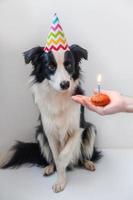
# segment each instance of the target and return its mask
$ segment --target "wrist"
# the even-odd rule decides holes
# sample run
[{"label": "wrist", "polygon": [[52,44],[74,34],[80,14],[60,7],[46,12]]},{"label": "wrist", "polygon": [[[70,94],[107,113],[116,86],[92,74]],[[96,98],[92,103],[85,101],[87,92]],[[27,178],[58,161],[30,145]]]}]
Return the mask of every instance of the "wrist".
[{"label": "wrist", "polygon": [[124,107],[124,111],[122,112],[133,112],[133,98],[131,97],[132,98],[128,97],[124,96],[126,97],[123,97]]}]

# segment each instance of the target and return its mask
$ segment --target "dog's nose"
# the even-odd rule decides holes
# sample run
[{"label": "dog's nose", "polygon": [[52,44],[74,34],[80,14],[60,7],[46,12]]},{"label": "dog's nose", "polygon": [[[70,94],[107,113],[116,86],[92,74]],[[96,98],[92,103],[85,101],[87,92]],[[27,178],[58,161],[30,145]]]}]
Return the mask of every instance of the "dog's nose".
[{"label": "dog's nose", "polygon": [[60,84],[61,89],[63,89],[64,90],[69,88],[70,84],[70,82],[68,81],[62,81]]}]

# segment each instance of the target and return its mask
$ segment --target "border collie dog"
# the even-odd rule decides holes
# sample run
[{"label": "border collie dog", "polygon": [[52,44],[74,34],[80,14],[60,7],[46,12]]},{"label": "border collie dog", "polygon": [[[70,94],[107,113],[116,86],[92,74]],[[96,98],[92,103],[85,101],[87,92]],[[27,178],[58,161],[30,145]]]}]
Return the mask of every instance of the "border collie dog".
[{"label": "border collie dog", "polygon": [[95,166],[93,162],[98,160],[101,156],[100,152],[94,147],[96,132],[95,126],[84,119],[84,107],[78,104],[71,99],[72,95],[85,94],[81,87],[80,81],[81,73],[80,63],[82,59],[87,60],[87,50],[77,45],[70,46],[70,51],[61,51],[60,52],[53,51],[46,53],[43,47],[36,47],[29,50],[24,53],[25,63],[28,64],[31,62],[33,69],[31,74],[32,80],[32,90],[35,102],[40,110],[39,125],[36,131],[36,143],[31,143],[17,142],[11,149],[11,155],[1,163],[1,168],[18,167],[23,164],[35,164],[44,167],[44,175],[50,175],[57,171],[57,181],[52,187],[54,192],[60,192],[66,187],[66,169],[70,169],[76,166],[80,166],[84,167],[88,170],[95,171]]}]

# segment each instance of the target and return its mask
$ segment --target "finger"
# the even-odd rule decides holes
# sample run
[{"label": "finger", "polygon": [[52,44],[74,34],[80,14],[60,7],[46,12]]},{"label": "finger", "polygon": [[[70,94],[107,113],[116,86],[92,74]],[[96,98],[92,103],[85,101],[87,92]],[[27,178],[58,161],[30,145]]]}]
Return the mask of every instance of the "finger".
[{"label": "finger", "polygon": [[88,109],[97,113],[101,115],[105,114],[104,113],[104,108],[102,107],[96,106],[89,101],[85,101],[84,99],[84,104]]},{"label": "finger", "polygon": [[95,107],[95,106],[92,102],[90,97],[87,99],[83,99],[85,104],[89,104],[90,106]]},{"label": "finger", "polygon": [[87,99],[85,100],[90,100],[90,97],[89,97],[82,95],[76,95],[71,97],[73,98],[71,99],[76,100],[82,100]]},{"label": "finger", "polygon": [[75,98],[75,97],[71,99],[78,103],[84,105],[84,103],[82,99],[78,98]]},{"label": "finger", "polygon": [[81,102],[82,100],[83,99],[79,96],[72,96],[72,100],[73,100],[77,102]]},{"label": "finger", "polygon": [[94,106],[91,102],[91,101],[82,100],[84,101],[84,105],[91,110],[96,111],[96,106]]},{"label": "finger", "polygon": [[73,95],[72,98],[80,98],[84,97],[84,95]]}]

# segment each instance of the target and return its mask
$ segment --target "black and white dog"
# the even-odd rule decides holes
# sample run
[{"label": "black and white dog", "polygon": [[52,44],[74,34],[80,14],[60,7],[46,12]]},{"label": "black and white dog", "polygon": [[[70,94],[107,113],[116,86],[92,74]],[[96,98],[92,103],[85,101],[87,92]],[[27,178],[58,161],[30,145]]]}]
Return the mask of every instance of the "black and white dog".
[{"label": "black and white dog", "polygon": [[39,119],[40,123],[36,131],[36,139],[37,143],[29,143],[19,142],[11,148],[11,156],[1,164],[1,168],[16,167],[27,163],[36,164],[44,167],[44,175],[49,175],[57,171],[57,181],[53,186],[53,192],[60,192],[65,188],[66,182],[66,169],[69,168],[80,165],[91,171],[95,170],[95,166],[93,162],[99,159],[101,155],[94,146],[96,131],[95,126],[85,121],[84,116],[84,107],[74,102],[71,97],[74,95],[84,94],[80,84],[81,71],[80,64],[81,60],[83,59],[87,60],[87,50],[84,49],[77,45],[71,45],[69,51],[54,52],[44,52],[44,47],[36,47],[24,53],[24,58],[27,65],[31,62],[33,66],[33,70],[31,74],[33,84],[32,85],[33,96],[40,112],[40,116]]}]

